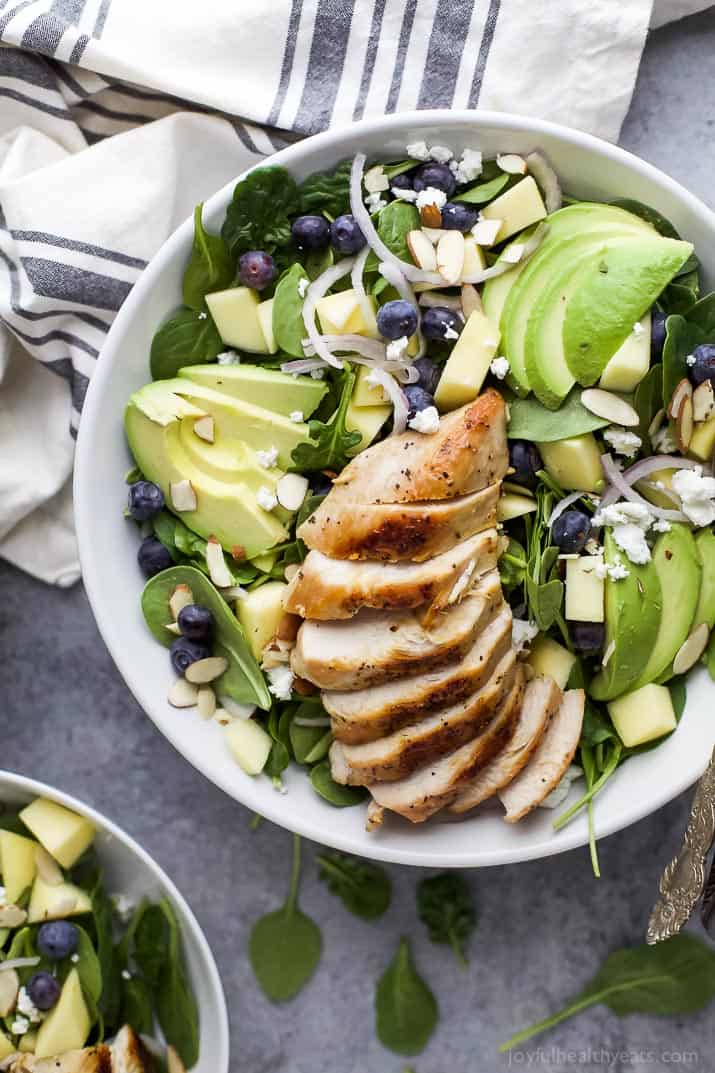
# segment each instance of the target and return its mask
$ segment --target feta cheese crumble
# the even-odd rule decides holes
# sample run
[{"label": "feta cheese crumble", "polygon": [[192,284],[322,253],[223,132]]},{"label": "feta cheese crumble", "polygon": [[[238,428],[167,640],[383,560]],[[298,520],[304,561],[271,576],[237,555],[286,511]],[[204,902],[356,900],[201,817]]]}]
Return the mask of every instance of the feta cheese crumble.
[{"label": "feta cheese crumble", "polygon": [[415,416],[408,421],[408,426],[414,430],[424,434],[432,434],[437,432],[439,428],[439,414],[435,406],[429,406],[415,414]]},{"label": "feta cheese crumble", "polygon": [[267,511],[272,511],[278,505],[278,498],[265,486],[260,486],[256,494],[256,501],[261,508]]},{"label": "feta cheese crumble", "polygon": [[428,187],[424,190],[419,192],[416,199],[416,205],[419,210],[432,204],[441,210],[446,203],[447,197],[446,192],[433,187]]},{"label": "feta cheese crumble", "polygon": [[207,313],[203,311],[198,313],[198,318],[199,320],[203,320],[207,319]]},{"label": "feta cheese crumble", "polygon": [[369,193],[365,199],[366,203],[371,214],[376,212],[385,207],[387,203],[379,192]]},{"label": "feta cheese crumble", "polygon": [[450,326],[452,325],[447,325],[444,332],[444,340],[455,340],[459,338],[459,333],[455,331],[456,330]]},{"label": "feta cheese crumble", "polygon": [[259,463],[264,468],[270,468],[276,465],[278,454],[278,450],[276,446],[272,446],[267,450],[258,450],[256,453]]},{"label": "feta cheese crumble", "polygon": [[674,453],[677,449],[677,445],[669,426],[667,424],[651,435],[651,443],[654,449],[657,453],[669,454]]},{"label": "feta cheese crumble", "polygon": [[651,560],[651,552],[646,540],[646,534],[653,522],[654,518],[646,506],[638,503],[618,502],[597,511],[593,520],[595,525],[605,525],[611,527],[615,543],[633,564],[643,564]]},{"label": "feta cheese crumble", "polygon": [[607,567],[608,576],[611,580],[616,581],[624,579],[630,576],[630,572],[626,567],[623,562],[619,560],[613,564]]},{"label": "feta cheese crumble", "polygon": [[319,380],[324,379],[325,375],[325,369],[321,368],[317,368],[310,371],[309,375],[312,379]]},{"label": "feta cheese crumble", "polygon": [[16,1016],[11,1026],[11,1031],[17,1035],[23,1035],[28,1031],[30,1023],[26,1017]]},{"label": "feta cheese crumble", "polygon": [[643,335],[644,331],[643,325],[639,322],[635,322],[632,330],[634,335],[638,336]]},{"label": "feta cheese crumble", "polygon": [[695,365],[696,361],[696,356],[692,353],[686,356],[685,360],[687,365],[691,367]]},{"label": "feta cheese crumble", "polygon": [[310,281],[306,278],[302,277],[298,282],[297,288],[299,297],[304,298],[310,285]]},{"label": "feta cheese crumble", "polygon": [[391,189],[391,193],[396,200],[403,200],[412,203],[416,202],[418,194],[416,190],[393,187]]},{"label": "feta cheese crumble", "polygon": [[35,1005],[29,995],[25,987],[20,987],[17,998],[16,1009],[19,1014],[28,1019],[30,1023],[38,1023],[42,1020],[43,1014]]},{"label": "feta cheese crumble", "polygon": [[459,162],[452,170],[458,183],[465,183],[473,181],[481,174],[483,166],[483,159],[482,152],[478,150],[464,149]]},{"label": "feta cheese crumble", "polygon": [[636,456],[642,444],[642,440],[637,434],[619,426],[612,426],[605,429],[602,434],[604,439],[610,444],[615,452],[627,458],[632,458]]},{"label": "feta cheese crumble", "polygon": [[428,160],[430,156],[430,152],[425,141],[423,139],[406,145],[406,150],[408,157],[415,160],[424,161]]},{"label": "feta cheese crumble", "polygon": [[235,350],[227,350],[217,355],[217,364],[224,366],[227,365],[240,365],[240,357]]},{"label": "feta cheese crumble", "polygon": [[132,978],[131,974],[127,969],[123,969],[121,973],[122,978],[126,981],[131,980]]},{"label": "feta cheese crumble", "polygon": [[408,347],[409,343],[408,337],[403,336],[388,343],[386,349],[386,359],[393,361],[398,361],[402,359]]},{"label": "feta cheese crumble", "polygon": [[662,533],[671,531],[672,527],[670,522],[665,519],[657,519],[653,522],[652,529],[657,532]]},{"label": "feta cheese crumble", "polygon": [[289,417],[290,421],[298,423],[303,422],[304,416],[302,411],[295,410],[295,411],[290,412]]},{"label": "feta cheese crumble", "polygon": [[673,475],[671,481],[673,489],[680,499],[682,511],[691,522],[698,528],[710,525],[715,519],[715,478],[703,476],[701,468],[695,469],[679,469]]},{"label": "feta cheese crumble", "polygon": [[539,631],[537,626],[534,622],[513,618],[512,623],[512,645],[517,655],[528,648],[532,641],[537,636]]},{"label": "feta cheese crumble", "polygon": [[276,699],[287,701],[291,699],[292,688],[294,677],[290,667],[283,665],[266,670],[266,674],[269,681],[269,691]]},{"label": "feta cheese crumble", "polygon": [[593,572],[599,580],[604,580],[608,575],[608,568],[604,561],[599,561],[594,565]]},{"label": "feta cheese crumble", "polygon": [[116,914],[123,923],[127,923],[130,919],[136,907],[136,901],[125,894],[121,893],[115,893],[110,896]]},{"label": "feta cheese crumble", "polygon": [[494,375],[497,379],[502,380],[507,376],[510,370],[510,365],[508,360],[505,357],[501,356],[492,360],[489,367],[491,374]]},{"label": "feta cheese crumble", "polygon": [[71,955],[70,960],[73,964],[78,964],[80,959],[79,954],[75,953]]}]

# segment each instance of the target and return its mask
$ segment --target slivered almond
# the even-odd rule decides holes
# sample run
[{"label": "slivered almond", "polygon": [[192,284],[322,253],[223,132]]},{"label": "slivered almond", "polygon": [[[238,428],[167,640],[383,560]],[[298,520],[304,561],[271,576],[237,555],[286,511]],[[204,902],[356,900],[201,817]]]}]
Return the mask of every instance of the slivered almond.
[{"label": "slivered almond", "polygon": [[164,628],[168,631],[177,636],[181,636],[181,631],[179,627],[177,622],[166,623]]},{"label": "slivered almond", "polygon": [[223,549],[220,543],[214,538],[209,538],[206,550],[206,560],[210,578],[214,585],[220,588],[227,588],[233,585],[233,577],[226,564]]},{"label": "slivered almond", "polygon": [[664,408],[660,408],[654,416],[648,428],[648,436],[651,441],[660,429],[667,413]]},{"label": "slivered almond", "polygon": [[639,416],[633,407],[622,398],[617,395],[602,389],[595,388],[584,390],[581,394],[580,398],[583,406],[592,413],[613,423],[627,427],[636,427],[639,423]]},{"label": "slivered almond", "polygon": [[439,228],[423,227],[422,232],[430,241],[433,245],[437,244],[439,240],[445,232],[445,229]]},{"label": "slivered almond", "polygon": [[276,496],[280,505],[290,511],[297,511],[301,506],[307,493],[309,485],[308,479],[296,473],[286,473],[276,483]]},{"label": "slivered almond", "polygon": [[510,174],[526,174],[527,170],[527,164],[525,159],[519,155],[515,154],[505,154],[501,155],[497,155],[496,160],[497,166],[504,172]]},{"label": "slivered almond", "polygon": [[216,697],[214,691],[210,685],[203,685],[198,689],[197,706],[200,716],[204,719],[209,719],[214,715],[217,705]]},{"label": "slivered almond", "polygon": [[19,991],[20,983],[17,972],[13,969],[10,969],[0,972],[0,1017],[7,1017],[15,1007]]},{"label": "slivered almond", "polygon": [[63,883],[64,877],[61,869],[55,860],[43,846],[36,844],[34,853],[37,872],[45,883],[51,886],[57,886]]},{"label": "slivered almond", "polygon": [[676,420],[683,400],[686,396],[692,400],[693,390],[691,383],[687,378],[683,378],[677,385],[673,392],[667,411],[668,415],[671,419]]},{"label": "slivered almond", "polygon": [[705,650],[709,637],[709,629],[707,623],[701,623],[693,629],[684,643],[680,647],[673,660],[673,673],[677,675],[682,674],[691,669],[700,658]]},{"label": "slivered almond", "polygon": [[446,282],[452,285],[458,282],[461,276],[464,262],[465,248],[464,236],[458,231],[448,231],[439,241],[437,248],[437,269]]},{"label": "slivered almond", "polygon": [[180,480],[182,481],[170,483],[170,495],[173,508],[178,512],[193,511],[197,509],[197,498],[193,487],[190,480]]},{"label": "slivered almond", "polygon": [[435,271],[437,263],[436,253],[431,241],[422,230],[415,229],[407,233],[406,242],[410,253],[415,264],[426,271]]},{"label": "slivered almond", "polygon": [[188,585],[184,584],[178,584],[174,590],[169,600],[169,606],[175,622],[177,620],[180,612],[183,608],[194,603],[194,597],[192,591]]},{"label": "slivered almond", "polygon": [[378,164],[370,168],[364,175],[363,182],[365,189],[368,193],[382,193],[390,188],[390,183],[383,166]]},{"label": "slivered almond", "polygon": [[711,380],[706,380],[697,387],[693,393],[693,418],[696,423],[706,421],[712,414],[715,409],[715,394]]},{"label": "slivered almond", "polygon": [[676,440],[681,453],[686,453],[689,447],[692,438],[693,430],[693,406],[692,395],[688,396],[687,393],[682,399],[675,423]]},{"label": "slivered almond", "polygon": [[19,927],[27,921],[27,912],[16,905],[7,905],[0,908],[0,927],[7,928]]},{"label": "slivered almond", "polygon": [[169,704],[177,708],[187,708],[196,706],[198,699],[198,689],[184,678],[177,678],[170,689],[167,697]]},{"label": "slivered almond", "polygon": [[471,284],[463,284],[461,288],[461,305],[464,316],[468,318],[472,312],[483,312],[483,305],[480,296],[476,288]]},{"label": "slivered almond", "polygon": [[212,656],[196,661],[188,666],[185,672],[185,677],[188,683],[203,685],[210,683],[225,673],[228,668],[228,661],[223,657],[210,657]]},{"label": "slivered almond", "polygon": [[419,305],[426,308],[433,307],[449,308],[457,312],[462,312],[462,305],[460,299],[455,296],[436,291],[422,293],[417,301]]},{"label": "slivered almond", "polygon": [[442,221],[441,211],[436,204],[431,203],[420,207],[420,220],[422,225],[431,228],[440,228]]},{"label": "slivered almond", "polygon": [[195,435],[207,442],[213,444],[215,437],[215,432],[214,419],[210,414],[195,421],[193,428]]},{"label": "slivered almond", "polygon": [[471,233],[478,245],[483,246],[492,246],[496,241],[503,222],[501,219],[479,219],[477,223],[472,229]]}]

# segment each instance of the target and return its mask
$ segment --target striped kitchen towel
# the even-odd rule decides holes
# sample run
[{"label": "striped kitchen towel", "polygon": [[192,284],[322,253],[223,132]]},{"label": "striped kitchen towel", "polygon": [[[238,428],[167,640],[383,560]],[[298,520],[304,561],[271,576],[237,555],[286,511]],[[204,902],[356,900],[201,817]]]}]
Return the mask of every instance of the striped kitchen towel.
[{"label": "striped kitchen towel", "polygon": [[[559,4],[519,0],[202,0],[201,5],[179,0],[0,0],[0,554],[45,580],[67,586],[79,577],[71,514],[72,444],[89,378],[112,319],[150,257],[197,203],[251,164],[294,139],[336,125],[387,112],[434,107],[481,107],[538,115],[615,139],[628,107],[654,0],[560,0]],[[660,0],[655,15],[661,23],[673,5],[679,16],[708,5],[696,0]]]}]

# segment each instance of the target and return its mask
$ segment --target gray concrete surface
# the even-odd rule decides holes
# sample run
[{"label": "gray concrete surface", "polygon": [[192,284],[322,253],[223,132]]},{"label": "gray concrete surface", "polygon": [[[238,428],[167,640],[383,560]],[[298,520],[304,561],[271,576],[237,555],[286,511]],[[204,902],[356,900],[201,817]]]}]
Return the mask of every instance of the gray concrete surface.
[{"label": "gray concrete surface", "polygon": [[[577,851],[541,862],[485,870],[469,875],[480,916],[467,972],[460,971],[446,948],[431,946],[415,916],[415,871],[393,867],[394,899],[389,913],[376,925],[358,921],[316,880],[312,846],[307,847],[301,904],[322,925],[326,950],[317,975],[296,1001],[275,1009],[258,992],[246,958],[250,922],[279,903],[286,888],[290,835],[265,823],[251,834],[249,812],[228,799],[185,763],[154,729],[125,688],[98,635],[82,590],[54,591],[0,563],[0,697],[1,766],[51,782],[100,808],[139,839],[176,880],[203,924],[222,973],[233,1029],[233,1073],[399,1073],[411,1064],[417,1073],[488,1073],[512,1067],[545,1070],[641,1069],[669,1073],[673,1067],[708,1073],[715,1069],[715,1022],[712,1008],[695,1016],[661,1019],[633,1016],[621,1021],[600,1006],[561,1026],[510,1057],[497,1055],[497,1045],[519,1027],[548,1013],[581,988],[610,949],[641,940],[659,869],[677,845],[687,813],[687,796],[601,845],[603,880],[593,880],[585,852]],[[715,87],[715,10],[656,33],[648,45],[622,142],[713,202]],[[373,988],[401,933],[410,934],[417,963],[440,1000],[442,1020],[427,1050],[409,1063],[380,1048],[373,1031]]]}]

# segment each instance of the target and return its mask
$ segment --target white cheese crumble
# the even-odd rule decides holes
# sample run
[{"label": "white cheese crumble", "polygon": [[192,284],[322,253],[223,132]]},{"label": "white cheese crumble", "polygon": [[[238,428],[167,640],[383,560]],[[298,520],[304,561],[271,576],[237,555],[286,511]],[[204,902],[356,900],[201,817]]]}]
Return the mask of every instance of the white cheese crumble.
[{"label": "white cheese crumble", "polygon": [[407,336],[403,336],[388,343],[386,349],[386,359],[393,361],[400,361],[409,346],[409,340]]},{"label": "white cheese crumble", "polygon": [[674,453],[677,449],[677,444],[669,426],[665,425],[650,436],[652,446],[657,453],[669,454]]},{"label": "white cheese crumble", "polygon": [[627,458],[632,458],[636,456],[642,444],[642,440],[637,434],[619,426],[612,426],[605,429],[602,434],[604,439],[610,444],[615,452]]},{"label": "white cheese crumble", "polygon": [[653,522],[652,529],[657,532],[662,533],[671,531],[672,527],[670,522],[665,519],[657,519]]},{"label": "white cheese crumble", "polygon": [[23,1035],[28,1031],[30,1023],[26,1017],[16,1016],[11,1026],[11,1031],[17,1035]]},{"label": "white cheese crumble", "polygon": [[259,506],[266,511],[270,511],[274,510],[278,503],[277,497],[271,492],[269,488],[265,486],[260,486],[256,494],[256,500]]},{"label": "white cheese crumble", "polygon": [[491,374],[495,376],[497,379],[502,380],[507,376],[510,370],[510,365],[508,360],[505,357],[501,356],[492,360],[489,367]]},{"label": "white cheese crumble", "polygon": [[80,959],[79,954],[75,953],[71,955],[70,960],[73,964],[78,964]]},{"label": "white cheese crumble", "polygon": [[123,969],[121,973],[122,979],[123,979],[127,981],[132,979],[131,973],[127,970]]},{"label": "white cheese crumble", "polygon": [[447,197],[446,192],[433,187],[428,187],[424,190],[419,192],[416,199],[417,208],[421,209],[427,206],[433,205],[441,210],[446,203]]},{"label": "white cheese crumble", "polygon": [[608,568],[603,561],[598,561],[593,568],[593,572],[599,580],[604,580],[608,575]]},{"label": "white cheese crumble", "polygon": [[393,197],[398,200],[402,200],[413,203],[417,201],[418,194],[416,190],[394,187],[390,189]]},{"label": "white cheese crumble", "polygon": [[528,648],[532,640],[537,636],[539,631],[537,626],[534,622],[513,618],[512,623],[512,646],[517,654]]},{"label": "white cheese crumble", "polygon": [[613,564],[607,567],[608,575],[612,581],[616,581],[624,579],[630,576],[630,572],[626,567],[623,562],[619,560]]},{"label": "white cheese crumble", "polygon": [[451,149],[445,146],[435,145],[429,149],[429,157],[436,162],[441,163],[447,163],[452,160],[454,155]]},{"label": "white cheese crumble", "polygon": [[199,320],[203,320],[207,319],[207,313],[202,311],[198,313],[198,318]]},{"label": "white cheese crumble", "polygon": [[686,356],[685,360],[687,365],[691,367],[695,365],[696,361],[696,356],[692,353]]},{"label": "white cheese crumble", "polygon": [[591,537],[587,542],[584,549],[588,555],[595,556],[600,556],[604,554],[604,548],[595,538]]},{"label": "white cheese crumble", "polygon": [[297,288],[299,297],[304,298],[310,285],[310,282],[307,278],[303,277],[298,281]]},{"label": "white cheese crumble", "polygon": [[572,783],[582,777],[583,773],[581,768],[576,765],[570,765],[558,784],[541,802],[539,807],[552,809],[558,807],[567,797]]},{"label": "white cheese crumble", "polygon": [[651,555],[645,536],[654,519],[647,507],[638,503],[620,502],[608,506],[596,512],[593,520],[596,525],[606,525],[611,527],[615,543],[633,564],[642,564],[650,561]]},{"label": "white cheese crumble", "polygon": [[639,322],[635,322],[632,330],[634,335],[638,336],[643,335],[644,331],[643,325]]},{"label": "white cheese crumble", "polygon": [[278,454],[278,450],[276,446],[272,446],[267,450],[258,450],[256,453],[260,466],[264,468],[270,468],[276,465]]},{"label": "white cheese crumble", "polygon": [[289,417],[290,421],[298,423],[303,422],[304,418],[303,412],[298,410],[290,412]]},{"label": "white cheese crumble", "polygon": [[701,468],[696,469],[680,469],[673,474],[671,482],[673,489],[680,499],[682,511],[695,527],[709,526],[715,519],[715,478],[703,476]]},{"label": "white cheese crumble", "polygon": [[294,676],[289,666],[278,666],[265,671],[269,681],[269,692],[277,699],[287,701],[291,699],[292,688]]},{"label": "white cheese crumble", "polygon": [[439,429],[439,414],[435,406],[429,406],[415,414],[408,422],[408,426],[412,429],[423,434],[435,434]]},{"label": "white cheese crumble", "polygon": [[378,191],[374,193],[369,193],[365,199],[366,203],[371,214],[376,212],[385,207],[387,203],[386,201]]},{"label": "white cheese crumble", "polygon": [[421,140],[406,145],[407,156],[414,160],[425,161],[430,158],[430,152],[425,141]]},{"label": "white cheese crumble", "polygon": [[224,366],[227,365],[239,365],[241,360],[236,351],[232,350],[227,350],[217,355],[217,364]]},{"label": "white cheese crumble", "polygon": [[478,150],[464,149],[460,160],[455,169],[453,170],[458,183],[465,183],[473,181],[481,174],[483,166],[483,161],[482,152]]},{"label": "white cheese crumble", "polygon": [[29,1020],[32,1023],[38,1023],[43,1019],[43,1014],[35,1005],[29,995],[25,987],[21,987],[18,993],[16,1007],[18,1013]]},{"label": "white cheese crumble", "polygon": [[459,334],[451,325],[447,325],[444,332],[444,340],[455,340],[459,338]]}]

